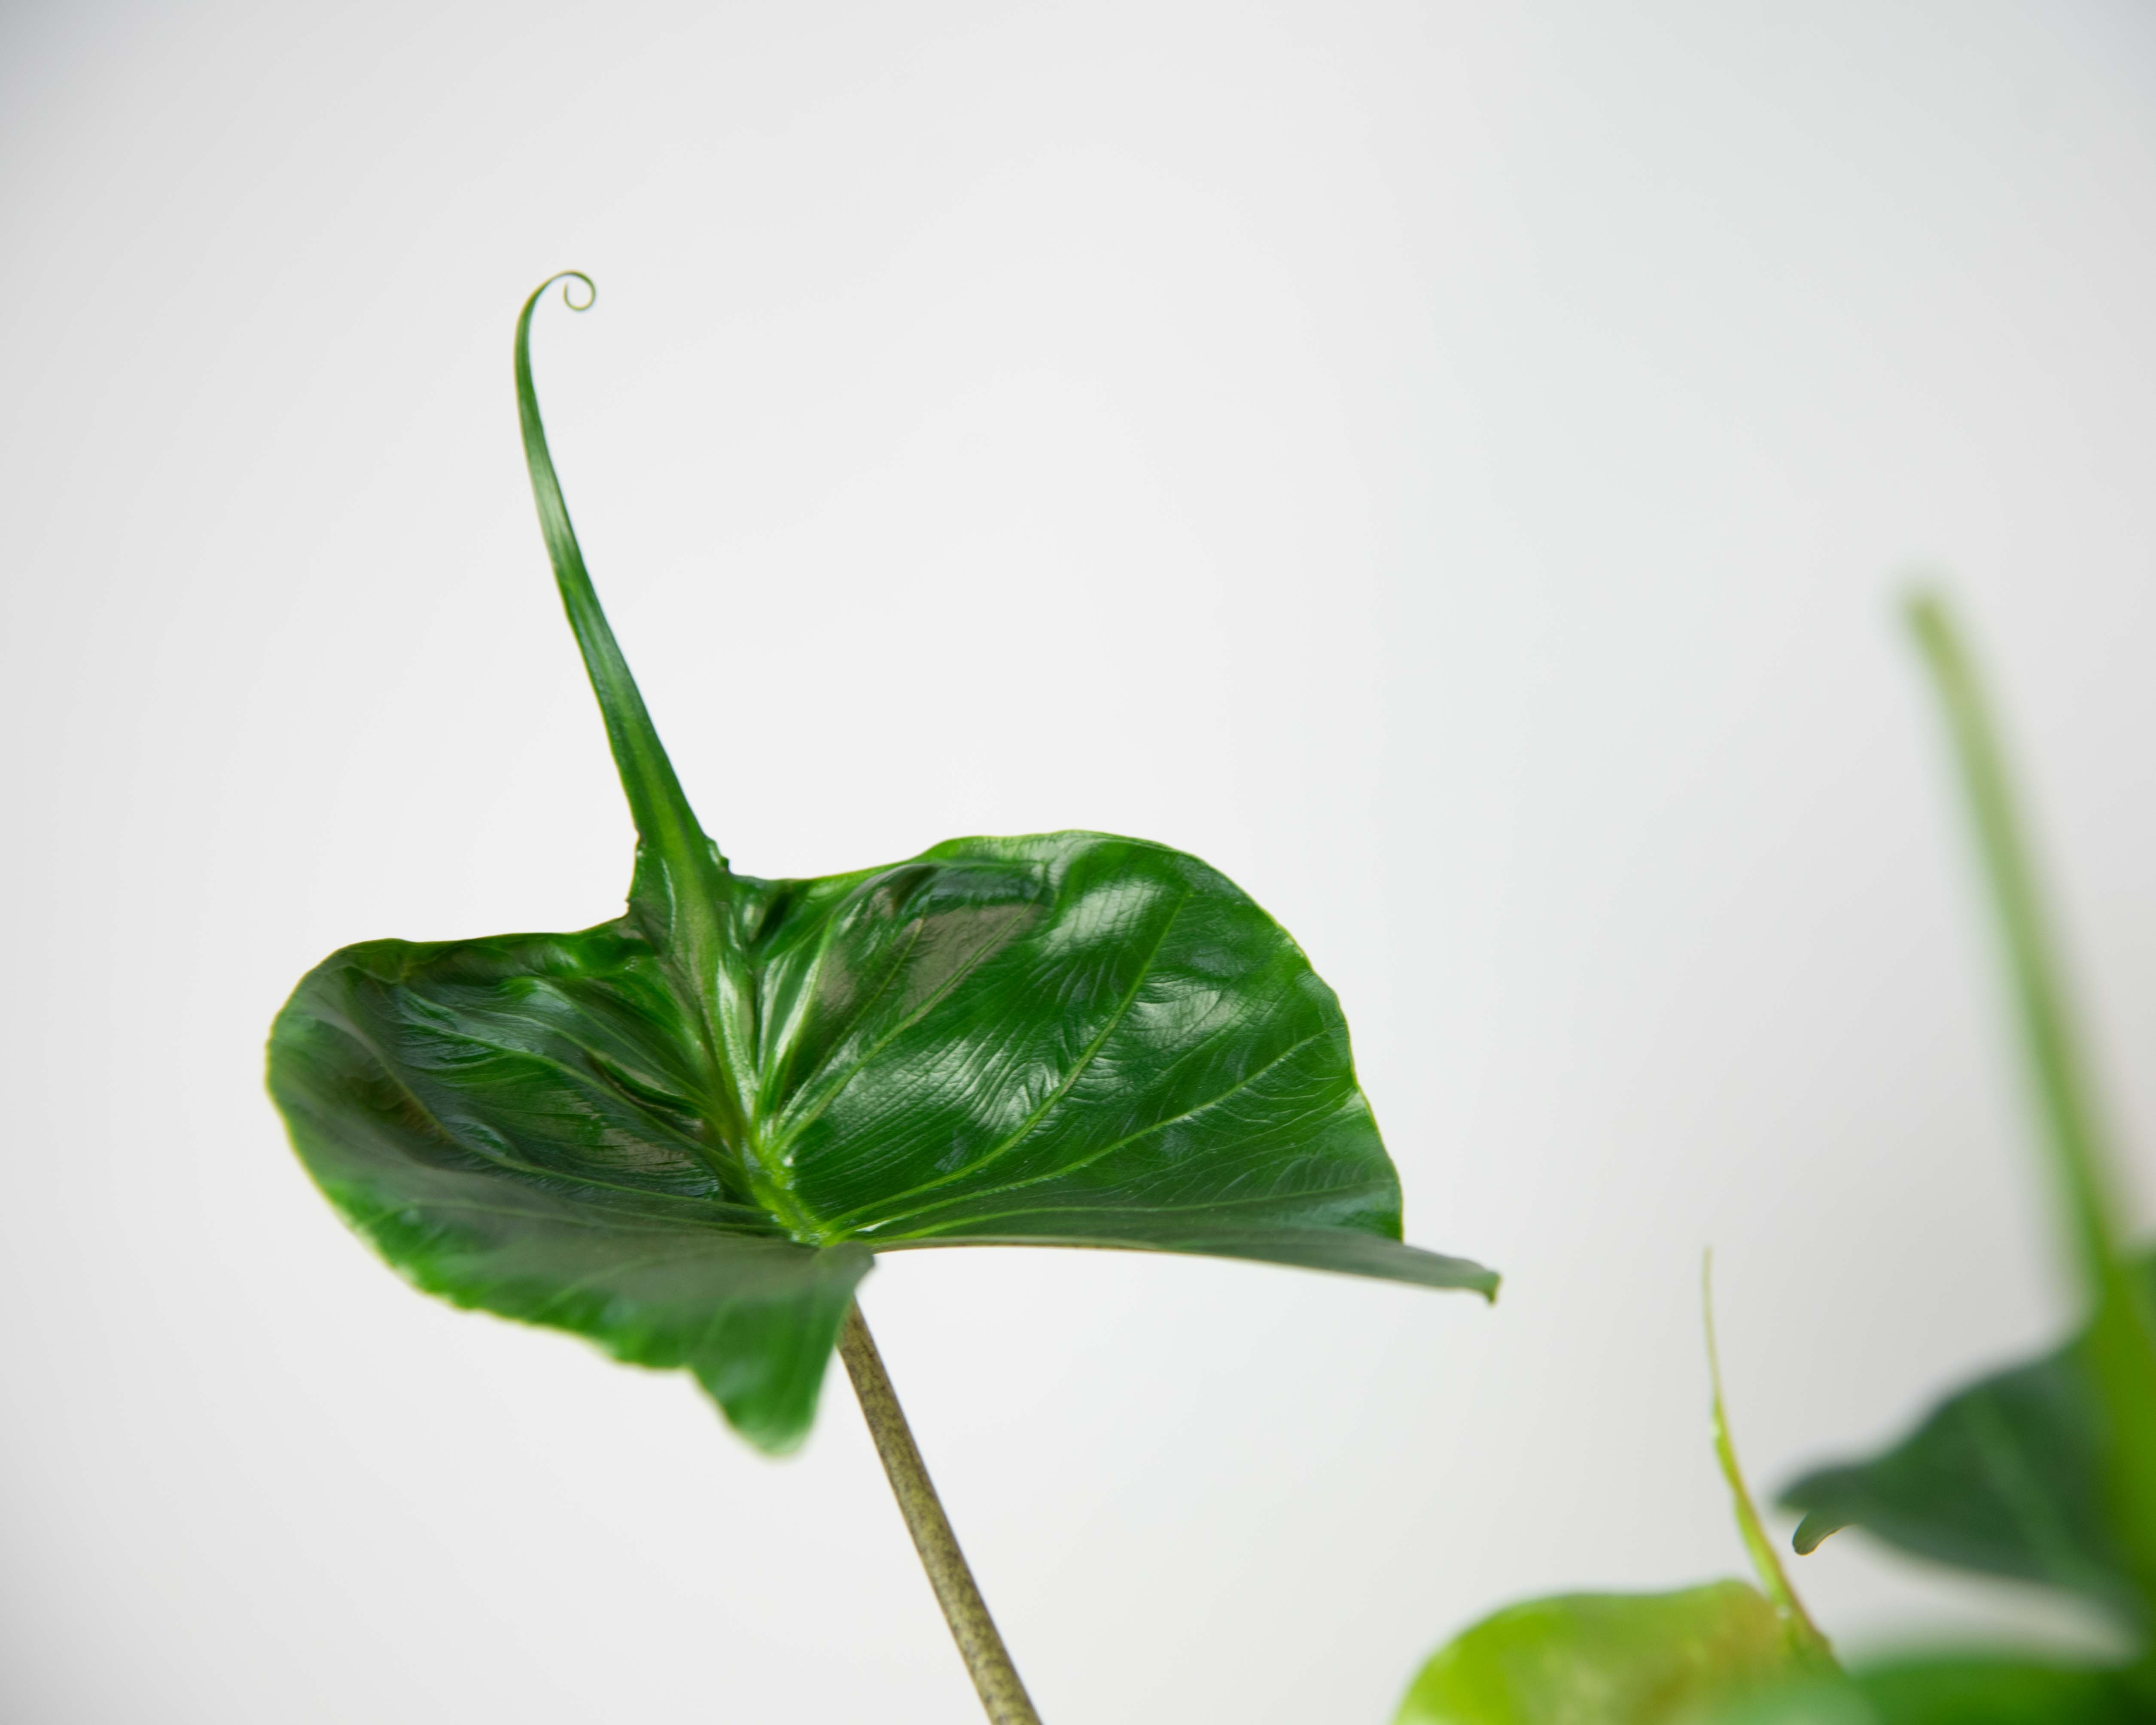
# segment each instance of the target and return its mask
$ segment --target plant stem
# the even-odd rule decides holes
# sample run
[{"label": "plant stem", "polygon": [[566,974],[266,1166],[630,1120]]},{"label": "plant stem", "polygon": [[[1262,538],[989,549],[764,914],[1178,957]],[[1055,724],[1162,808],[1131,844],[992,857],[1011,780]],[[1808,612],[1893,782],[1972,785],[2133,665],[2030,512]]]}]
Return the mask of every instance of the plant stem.
[{"label": "plant stem", "polygon": [[1773,1604],[1794,1656],[1808,1669],[1819,1673],[1840,1675],[1841,1669],[1829,1641],[1810,1615],[1795,1591],[1772,1541],[1768,1538],[1740,1466],[1727,1419],[1716,1334],[1712,1286],[1712,1254],[1704,1254],[1702,1271],[1702,1312],[1711,1390],[1711,1430],[1714,1453],[1731,1495],[1740,1534],[1763,1591]]},{"label": "plant stem", "polygon": [[858,1303],[849,1307],[838,1346],[898,1504],[926,1573],[992,1725],[1040,1725],[1040,1721],[972,1575],[926,1468]]}]

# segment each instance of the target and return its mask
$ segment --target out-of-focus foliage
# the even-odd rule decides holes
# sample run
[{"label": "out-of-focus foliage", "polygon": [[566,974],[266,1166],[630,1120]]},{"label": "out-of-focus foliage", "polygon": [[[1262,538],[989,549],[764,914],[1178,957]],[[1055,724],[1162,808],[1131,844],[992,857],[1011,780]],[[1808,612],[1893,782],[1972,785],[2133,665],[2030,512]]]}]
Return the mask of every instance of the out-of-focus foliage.
[{"label": "out-of-focus foliage", "polygon": [[2143,1625],[2156,1620],[2156,1311],[2126,1246],[2120,1160],[2112,1143],[2005,757],[1978,670],[1946,605],[1936,594],[1918,593],[1907,608],[1910,624],[1935,683],[1969,810],[2041,1119],[2042,1146],[2058,1203],[2059,1235],[2066,1260],[2078,1271],[2090,1319],[2074,1348],[2076,1365],[2092,1396],[2095,1484],[2113,1550],[2133,1588],[2136,1616]]},{"label": "out-of-focus foliage", "polygon": [[1738,1702],[1712,1716],[1712,1725],[2136,1725],[2152,1718],[2149,1703],[2117,1672],[2000,1654],[1899,1658],[1864,1666],[1846,1678],[1809,1680]]},{"label": "out-of-focus foliage", "polygon": [[[1855,1525],[1907,1551],[1946,1563],[2050,1585],[2098,1602],[2131,1620],[2138,1616],[2139,1595],[2103,1490],[2102,1405],[2090,1373],[2085,1336],[2035,1361],[1987,1377],[1948,1397],[1897,1445],[1868,1460],[1816,1470],[1786,1488],[1781,1502],[1804,1515],[1794,1543],[1804,1553],[1837,1529]],[[2156,1256],[2144,1256],[2137,1268],[2144,1285],[2156,1295]]]},{"label": "out-of-focus foliage", "polygon": [[1831,1650],[1798,1599],[1758,1517],[1729,1429],[1715,1335],[1710,1264],[1702,1266],[1702,1296],[1710,1390],[1712,1449],[1730,1496],[1732,1517],[1762,1587],[1728,1579],[1660,1594],[1578,1594],[1531,1601],[1503,1609],[1465,1631],[1430,1658],[1402,1704],[1394,1725],[1672,1725],[1706,1719],[1743,1697],[1781,1691],[1812,1677],[1840,1676]]},{"label": "out-of-focus foliage", "polygon": [[[1956,1566],[2046,1584],[2106,1604],[2146,1640],[2156,1588],[2156,1259],[2129,1259],[2123,1247],[2117,1160],[2106,1133],[2000,746],[1976,669],[1945,605],[1933,595],[1918,595],[1909,618],[1937,686],[1973,822],[2041,1114],[2069,1260],[2080,1271],[2092,1318],[2073,1341],[2041,1359],[1985,1378],[1948,1397],[1902,1442],[1871,1461],[1815,1471],[1786,1490],[1784,1502],[1805,1512],[1794,1543],[1804,1553],[1839,1527],[1856,1524],[1905,1548]],[[2145,1654],[2118,1671],[1995,1652],[1903,1659],[1861,1668],[1851,1686],[1829,1685],[1785,1694],[1740,1715],[1747,1725],[2101,1725],[2156,1719],[2156,1676]]]},{"label": "out-of-focus foliage", "polygon": [[1901,1444],[1868,1461],[1814,1472],[1789,1488],[1784,1501],[1806,1512],[1794,1543],[1806,1552],[1838,1527],[1857,1523],[1896,1544],[1950,1564],[2050,1584],[2107,1605],[2142,1639],[2142,1656],[2116,1672],[2003,1657],[1915,1661],[1865,1674],[1864,1696],[1881,1721],[2156,1719],[2156,1672],[2148,1646],[2156,1591],[2156,1261],[2127,1255],[2118,1158],[2108,1137],[2004,757],[1976,668],[1945,605],[1933,595],[1912,601],[1909,620],[1934,679],[1968,802],[2041,1119],[2067,1258],[2080,1273],[2090,1320],[2068,1345],[2035,1362],[1986,1378],[1948,1397]]},{"label": "out-of-focus foliage", "polygon": [[[1944,604],[1933,595],[1918,595],[1909,618],[1937,686],[1973,821],[2043,1124],[2069,1259],[2080,1271],[2092,1317],[2077,1337],[2043,1359],[1987,1378],[1948,1397],[1901,1444],[1868,1461],[1817,1471],[1787,1489],[1784,1503],[1806,1512],[1794,1543],[1804,1553],[1839,1527],[1856,1523],[1903,1548],[1957,1566],[2046,1584],[2110,1606],[2147,1640],[2156,1577],[2156,1259],[2130,1260],[2123,1248],[2117,1160],[2104,1129],[2001,749],[1975,667]],[[2156,1718],[2156,1675],[2144,1655],[2118,1671],[1994,1652],[1905,1659],[1861,1668],[1851,1685],[1816,1685],[1772,1699],[1738,1716],[1748,1725],[2099,1725]]]},{"label": "out-of-focus foliage", "polygon": [[[2143,1640],[2140,1659],[2114,1670],[1993,1650],[1871,1661],[1849,1673],[1832,1666],[1766,1541],[1735,1464],[1716,1381],[1715,1439],[1764,1595],[1732,1582],[1676,1595],[1565,1597],[1514,1607],[1478,1625],[1436,1655],[1415,1682],[1398,1725],[1628,1725],[1684,1719],[1726,1725],[2118,1725],[2156,1720],[2156,1661],[2148,1650],[2156,1589],[2156,1255],[2129,1260],[2123,1246],[2118,1167],[2103,1130],[1989,711],[1969,657],[1940,601],[1920,596],[1910,619],[1938,685],[1972,814],[2039,1101],[2070,1259],[2080,1271],[2092,1317],[2079,1335],[2056,1352],[1951,1394],[1902,1442],[1870,1461],[1816,1471],[1786,1490],[1784,1503],[1805,1512],[1794,1543],[1804,1553],[1840,1527],[1858,1524],[1906,1549],[1963,1568],[2046,1584],[2111,1607]],[[1763,1620],[1780,1624],[1779,1660],[1757,1633]]]},{"label": "out-of-focus foliage", "polygon": [[1734,1698],[1760,1693],[1802,1671],[1774,1605],[1755,1588],[1732,1579],[1663,1594],[1581,1594],[1536,1600],[1508,1607],[1470,1628],[1430,1657],[1395,1715],[1395,1725],[1671,1725],[1703,1719]]}]

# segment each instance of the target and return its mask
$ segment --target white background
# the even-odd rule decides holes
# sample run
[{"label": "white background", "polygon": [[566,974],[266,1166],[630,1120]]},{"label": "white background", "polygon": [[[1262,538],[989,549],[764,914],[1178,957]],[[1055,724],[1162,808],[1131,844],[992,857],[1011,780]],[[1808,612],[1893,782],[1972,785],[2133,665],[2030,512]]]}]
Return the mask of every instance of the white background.
[{"label": "white background", "polygon": [[[807,1450],[773,1465],[731,1437],[688,1382],[418,1297],[372,1260],[305,1183],[259,1086],[267,1021],[301,971],[342,942],[586,926],[618,908],[629,830],[532,520],[515,431],[508,339],[523,292],[567,264],[598,278],[595,313],[542,312],[534,345],[558,457],[598,580],[705,824],[752,873],[815,874],[898,858],[947,835],[1091,825],[1193,849],[1278,913],[1343,998],[1419,1241],[1502,1266],[1501,1303],[1245,1266],[1014,1250],[902,1255],[864,1296],[968,1551],[1049,1722],[1382,1722],[1423,1654],[1486,1609],[1536,1590],[1687,1583],[1742,1564],[1705,1442],[1697,1263],[1713,1243],[1737,1430],[1761,1486],[1892,1435],[1933,1392],[2069,1321],[2006,1023],[1933,713],[1892,606],[1912,563],[1949,569],[2005,693],[2125,1137],[2156,1146],[2156,20],[2138,3],[1472,4],[13,4],[0,13],[0,488],[8,911],[0,1235],[0,1712],[23,1722],[956,1721],[973,1706],[839,1375]],[[1844,1536],[1798,1572],[1827,1628],[1854,1648],[1984,1624],[2087,1645],[2091,1626],[2016,1589],[1949,1583]]]}]

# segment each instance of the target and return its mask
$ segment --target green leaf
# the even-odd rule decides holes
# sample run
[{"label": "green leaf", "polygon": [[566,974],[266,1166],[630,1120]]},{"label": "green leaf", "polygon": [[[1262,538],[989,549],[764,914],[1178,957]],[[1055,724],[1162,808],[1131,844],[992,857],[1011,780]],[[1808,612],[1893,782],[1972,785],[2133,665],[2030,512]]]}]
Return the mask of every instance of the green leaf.
[{"label": "green leaf", "polygon": [[1857,1686],[1883,1725],[2124,1725],[2149,1718],[2148,1707],[2121,1672],[2012,1656],[1979,1655],[1896,1661],[1871,1666],[1857,1676]]},{"label": "green leaf", "polygon": [[1782,1616],[1764,1596],[1744,1582],[1724,1580],[1679,1591],[1647,1594],[1573,1594],[1507,1607],[1473,1626],[1431,1656],[1402,1702],[1394,1725],[1668,1725],[1707,1717],[1716,1708],[1787,1682],[1810,1668],[1793,1651]]},{"label": "green leaf", "polygon": [[2149,1705],[2120,1671],[2054,1663],[2005,1653],[1904,1657],[1871,1664],[1849,1681],[1804,1682],[1734,1705],[1714,1715],[1712,1725],[2129,1725],[2149,1718]]},{"label": "green leaf", "polygon": [[[1795,1481],[1781,1495],[1784,1507],[1803,1513],[1795,1548],[1807,1553],[1835,1530],[1855,1525],[1907,1552],[1949,1564],[2045,1584],[2092,1599],[2134,1621],[2141,1611],[2137,1583],[2103,1491],[2103,1407],[2092,1377],[2085,1333],[2044,1358],[1984,1378],[1944,1399],[1901,1443],[1869,1460],[1820,1469]],[[2156,1254],[2148,1254],[2135,1267],[2139,1280],[2156,1298]]]},{"label": "green leaf", "polygon": [[598,696],[639,838],[627,914],[583,933],[347,947],[305,978],[272,1030],[270,1083],[303,1162],[344,1217],[418,1286],[461,1304],[586,1335],[625,1361],[692,1370],[745,1436],[776,1451],[804,1435],[839,1323],[875,1251],[968,1244],[1085,1245],[1212,1254],[1495,1293],[1490,1271],[1402,1244],[1399,1184],[1357,1081],[1340,1006],[1285,931],[1222,875],[1189,855],[1151,843],[1091,833],[954,840],[894,865],[808,881],[736,875],[690,811],[589,583],[546,450],[527,354],[534,294],[518,321],[516,370],[528,461],[558,585]]}]

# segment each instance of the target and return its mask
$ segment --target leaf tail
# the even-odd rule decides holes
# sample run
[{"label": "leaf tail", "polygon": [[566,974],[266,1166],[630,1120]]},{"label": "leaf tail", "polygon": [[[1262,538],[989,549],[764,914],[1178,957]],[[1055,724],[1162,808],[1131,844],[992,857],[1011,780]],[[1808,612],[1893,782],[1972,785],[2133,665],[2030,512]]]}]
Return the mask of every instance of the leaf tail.
[{"label": "leaf tail", "polygon": [[1711,1250],[1703,1257],[1702,1273],[1702,1311],[1707,1356],[1710,1375],[1712,1442],[1717,1462],[1731,1495],[1735,1518],[1760,1586],[1774,1604],[1793,1654],[1805,1665],[1822,1673],[1838,1673],[1840,1669],[1829,1641],[1802,1604],[1765,1529],[1740,1466],[1727,1420],[1713,1314],[1712,1281],[1712,1255]]},{"label": "leaf tail", "polygon": [[[716,957],[717,906],[726,895],[728,865],[703,831],[687,800],[590,581],[553,465],[536,395],[530,356],[530,326],[541,297],[557,282],[563,283],[562,300],[573,311],[586,311],[596,301],[596,286],[584,273],[570,270],[547,279],[525,301],[515,329],[515,376],[524,450],[538,516],[562,599],[600,707],[613,755],[639,840],[639,867],[631,899],[654,937],[694,961]],[[572,298],[572,283],[581,283],[588,291],[581,305]],[[708,964],[694,963],[696,969],[709,974]]]}]

